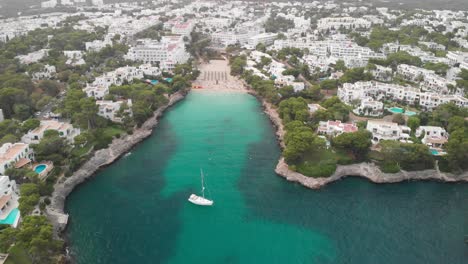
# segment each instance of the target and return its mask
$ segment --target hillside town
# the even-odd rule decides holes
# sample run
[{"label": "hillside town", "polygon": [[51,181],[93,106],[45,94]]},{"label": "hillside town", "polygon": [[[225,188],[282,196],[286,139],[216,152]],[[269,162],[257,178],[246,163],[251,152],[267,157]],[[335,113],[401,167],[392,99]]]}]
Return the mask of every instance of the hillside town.
[{"label": "hillside town", "polygon": [[[468,11],[434,10],[394,10],[369,4],[358,5],[331,1],[288,2],[200,1],[154,1],[108,4],[102,0],[49,0],[40,2],[41,14],[0,19],[0,253],[19,241],[4,240],[10,226],[22,232],[22,225],[32,225],[31,216],[47,216],[46,211],[55,183],[68,177],[96,151],[106,148],[114,139],[130,134],[176,93],[187,92],[200,73],[197,67],[211,60],[229,60],[232,75],[242,79],[242,84],[276,108],[286,128],[284,156],[291,169],[310,177],[328,177],[335,171],[337,165],[371,161],[379,165],[383,172],[394,173],[403,170],[436,169],[455,173],[466,169],[468,138]],[[60,263],[63,245],[58,242],[40,244],[44,251],[34,257],[38,263]],[[54,9],[65,6],[75,7],[77,12],[59,12]],[[52,231],[48,230],[43,239],[54,241]],[[216,84],[224,79],[214,77]],[[193,88],[204,89],[202,84]],[[312,148],[317,154],[309,155]]]}]

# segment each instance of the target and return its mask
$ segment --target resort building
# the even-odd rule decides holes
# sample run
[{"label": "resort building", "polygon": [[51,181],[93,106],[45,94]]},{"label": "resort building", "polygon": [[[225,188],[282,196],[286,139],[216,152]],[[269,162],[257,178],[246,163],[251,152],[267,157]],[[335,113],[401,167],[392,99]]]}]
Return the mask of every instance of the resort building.
[{"label": "resort building", "polygon": [[[127,113],[130,116],[132,116],[132,109],[131,111],[132,104],[132,100],[129,99],[125,101],[119,101],[113,102],[115,101],[106,100],[96,101],[96,103],[99,107],[98,115],[117,123],[122,123],[123,121],[123,114]],[[120,110],[123,105],[127,105],[127,109],[123,111],[122,115],[119,115]]]},{"label": "resort building", "polygon": [[415,132],[416,137],[419,137],[424,136],[422,140],[421,140],[423,144],[425,144],[430,147],[441,149],[448,140],[448,134],[444,128],[436,126],[420,126]]},{"label": "resort building", "polygon": [[319,19],[318,22],[317,28],[319,31],[336,30],[343,28],[344,29],[370,28],[372,24],[371,22],[362,18],[344,17],[327,17],[325,18]]},{"label": "resort building", "polygon": [[145,64],[138,67],[127,66],[119,68],[114,71],[106,73],[96,78],[93,83],[86,85],[88,86],[82,90],[87,94],[88,97],[93,97],[98,100],[102,100],[109,92],[109,88],[111,85],[115,85],[119,86],[125,83],[132,83],[134,79],[143,79],[145,74],[147,75],[156,76],[161,73],[159,67],[154,67],[150,65]]},{"label": "resort building", "polygon": [[360,106],[352,111],[359,115],[372,116],[379,116],[383,114],[383,112],[384,106],[382,102],[377,101],[370,97],[367,97],[362,100],[361,99]]},{"label": "resort building", "polygon": [[378,120],[368,120],[366,129],[372,133],[372,143],[375,144],[383,140],[398,140],[404,142],[413,143],[409,141],[411,130],[408,126],[401,126],[396,123]]},{"label": "resort building", "polygon": [[10,225],[15,228],[17,227],[19,221],[20,215],[19,211],[17,208],[19,204],[18,202],[19,196],[19,191],[16,184],[15,180],[10,180],[8,176],[0,176],[0,224],[5,224]]},{"label": "resort building", "polygon": [[72,143],[74,138],[81,133],[79,128],[74,128],[72,124],[58,121],[54,120],[41,120],[39,127],[35,128],[36,129],[31,130],[22,137],[21,141],[30,144],[32,143],[36,144],[40,142],[44,135],[45,131],[50,130],[54,130],[58,132],[60,137],[64,138],[68,141]]},{"label": "resort building", "polygon": [[277,37],[279,35],[276,33],[262,33],[248,38],[246,47],[250,49],[255,49],[256,46],[261,43],[267,46],[271,45]]},{"label": "resort building", "polygon": [[451,82],[444,78],[434,73],[434,71],[425,69],[410,65],[400,64],[397,68],[397,74],[405,79],[413,82],[420,83],[421,87],[423,91],[428,91],[440,93],[444,93],[444,94],[448,92],[448,84],[456,86],[456,82]]},{"label": "resort building", "polygon": [[183,36],[190,37],[190,34],[193,30],[195,26],[195,25],[192,21],[189,21],[185,22],[176,22],[173,26],[171,32],[172,30],[172,34],[180,35]]},{"label": "resort building", "polygon": [[186,51],[184,42],[182,36],[165,36],[159,41],[148,39],[141,39],[137,41],[137,45],[130,48],[126,56],[127,59],[137,61],[141,61],[145,63],[149,63],[153,65],[158,64],[160,68],[171,71],[173,70],[176,64],[181,64],[187,62],[191,55]]},{"label": "resort building", "polygon": [[380,81],[387,82],[391,81],[393,76],[393,73],[392,68],[379,65],[375,65],[375,69],[371,70],[371,72],[375,79]]},{"label": "resort building", "polygon": [[350,133],[358,131],[358,127],[355,124],[351,123],[342,123],[342,122],[338,120],[334,121],[329,120],[327,121],[320,121],[319,124],[317,131],[318,134],[333,136],[335,136],[339,135],[343,133]]},{"label": "resort building", "polygon": [[370,97],[377,101],[392,100],[403,102],[409,104],[419,103],[419,105],[427,109],[432,109],[442,104],[451,102],[460,107],[468,107],[468,99],[458,95],[447,95],[430,92],[423,92],[419,89],[413,87],[369,81],[369,82],[344,83],[342,87],[338,88],[337,94],[338,98],[347,104],[352,104],[356,101],[363,100],[368,97]]}]

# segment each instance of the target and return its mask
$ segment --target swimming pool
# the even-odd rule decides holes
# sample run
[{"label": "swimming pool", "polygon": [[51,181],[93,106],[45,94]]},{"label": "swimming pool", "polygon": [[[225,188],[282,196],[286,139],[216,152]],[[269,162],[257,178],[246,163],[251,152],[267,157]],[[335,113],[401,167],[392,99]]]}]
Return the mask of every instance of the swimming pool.
[{"label": "swimming pool", "polygon": [[403,113],[404,111],[404,109],[397,107],[392,107],[388,109],[390,112],[395,113]]},{"label": "swimming pool", "polygon": [[439,155],[439,154],[438,150],[434,149],[430,149],[432,155]]},{"label": "swimming pool", "polygon": [[41,165],[37,165],[34,169],[35,172],[39,174],[44,171],[47,167],[47,165],[43,164],[39,164]]},{"label": "swimming pool", "polygon": [[5,219],[1,220],[0,219],[0,224],[4,224],[13,225],[15,222],[19,213],[19,209],[18,208],[14,208]]},{"label": "swimming pool", "polygon": [[155,85],[159,83],[159,81],[157,80],[152,80],[150,81],[152,85]]},{"label": "swimming pool", "polygon": [[396,107],[392,107],[387,109],[389,110],[389,111],[395,114],[403,114],[409,116],[413,116],[417,114],[416,112],[407,110],[406,111],[402,108]]}]

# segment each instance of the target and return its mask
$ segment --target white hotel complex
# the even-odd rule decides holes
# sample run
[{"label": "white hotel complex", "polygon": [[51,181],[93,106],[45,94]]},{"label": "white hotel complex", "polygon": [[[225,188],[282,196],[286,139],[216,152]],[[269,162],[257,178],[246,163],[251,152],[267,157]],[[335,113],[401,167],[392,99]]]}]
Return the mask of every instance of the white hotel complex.
[{"label": "white hotel complex", "polygon": [[424,92],[419,89],[412,87],[393,84],[382,83],[374,81],[367,81],[369,82],[346,83],[338,89],[338,96],[344,103],[351,104],[355,101],[359,101],[364,99],[370,97],[377,101],[388,100],[395,100],[411,104],[419,103],[419,105],[427,109],[432,109],[442,104],[449,103],[451,102],[461,107],[468,107],[468,99],[459,95],[446,95],[433,92]]},{"label": "white hotel complex", "polygon": [[175,65],[187,62],[191,55],[185,50],[185,44],[182,36],[171,36],[169,37],[164,37],[159,41],[148,39],[140,39],[136,45],[136,46],[130,48],[126,56],[127,59],[136,61],[140,61],[144,63],[149,63],[154,65],[159,64],[159,68],[171,71],[175,66]]}]

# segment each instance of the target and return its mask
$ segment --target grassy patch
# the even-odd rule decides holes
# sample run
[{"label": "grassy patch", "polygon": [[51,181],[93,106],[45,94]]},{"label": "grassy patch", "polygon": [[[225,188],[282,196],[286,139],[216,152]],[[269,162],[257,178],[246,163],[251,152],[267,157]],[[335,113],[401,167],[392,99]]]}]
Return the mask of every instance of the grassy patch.
[{"label": "grassy patch", "polygon": [[306,155],[300,163],[293,166],[293,169],[302,174],[309,177],[328,177],[335,172],[338,160],[340,160],[340,155],[335,153],[330,150],[324,149],[320,149]]},{"label": "grassy patch", "polygon": [[387,173],[396,173],[400,171],[400,167],[397,163],[393,162],[381,162],[383,163],[379,163],[379,166],[382,171],[382,172]]},{"label": "grassy patch", "polygon": [[10,248],[9,252],[9,256],[5,264],[31,264],[32,262],[27,253],[24,249],[18,246],[14,246]]},{"label": "grassy patch", "polygon": [[90,144],[86,144],[85,146],[81,147],[76,147],[71,151],[72,156],[77,157],[81,157],[87,154],[93,146]]},{"label": "grassy patch", "polygon": [[113,126],[109,127],[97,129],[94,133],[95,139],[94,145],[96,150],[100,149],[105,148],[111,143],[114,137],[118,138],[123,135],[125,134],[125,130],[117,126]]}]

